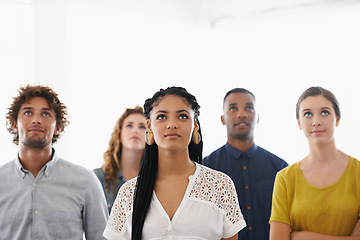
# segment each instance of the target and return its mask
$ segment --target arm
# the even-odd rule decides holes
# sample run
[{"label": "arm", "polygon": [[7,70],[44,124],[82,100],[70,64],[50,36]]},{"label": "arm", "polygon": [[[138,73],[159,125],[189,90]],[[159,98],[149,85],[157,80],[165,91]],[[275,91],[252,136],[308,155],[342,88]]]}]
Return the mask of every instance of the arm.
[{"label": "arm", "polygon": [[270,223],[270,240],[290,240],[290,227],[288,224],[280,222],[274,221]]},{"label": "arm", "polygon": [[323,240],[321,239],[328,240],[337,240],[348,239],[359,240],[360,238],[360,221],[358,221],[357,224],[354,229],[351,236],[331,236],[317,233],[308,231],[296,232],[292,232],[291,235],[291,239],[294,240],[300,240],[304,239],[309,240],[315,239],[313,240]]},{"label": "arm", "polygon": [[236,234],[232,237],[224,239],[226,238],[222,238],[221,240],[237,240],[238,238],[238,234]]},{"label": "arm", "polygon": [[85,196],[85,201],[83,215],[83,224],[84,228],[85,236],[87,240],[92,240],[103,239],[102,235],[106,225],[108,216],[108,209],[106,203],[105,197],[100,182],[93,173],[90,178],[87,190],[87,194]]}]

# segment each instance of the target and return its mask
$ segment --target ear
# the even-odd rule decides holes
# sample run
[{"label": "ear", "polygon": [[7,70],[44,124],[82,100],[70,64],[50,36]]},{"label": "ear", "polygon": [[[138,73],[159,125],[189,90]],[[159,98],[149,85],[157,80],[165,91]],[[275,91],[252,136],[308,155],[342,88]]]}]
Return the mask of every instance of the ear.
[{"label": "ear", "polygon": [[223,125],[227,125],[225,123],[224,116],[225,115],[221,115],[221,121]]},{"label": "ear", "polygon": [[257,119],[256,123],[258,124],[259,122],[259,118],[260,120],[259,115],[258,113],[257,115]]},{"label": "ear", "polygon": [[199,131],[199,123],[198,125],[197,120],[194,120],[194,127],[193,131],[195,132]]},{"label": "ear", "polygon": [[60,135],[61,131],[62,133],[62,128],[58,126],[55,131],[54,134],[54,135],[58,135],[56,136]]},{"label": "ear", "polygon": [[302,129],[302,128],[299,120],[296,122],[298,122],[298,126],[301,131]]},{"label": "ear", "polygon": [[151,126],[151,122],[150,119],[147,119],[146,122],[146,131],[148,132],[152,132]]},{"label": "ear", "polygon": [[336,120],[336,126],[338,126],[340,122],[340,119],[337,115]]},{"label": "ear", "polygon": [[17,133],[18,133],[17,122],[13,122],[12,124],[11,122],[11,126],[14,132]]}]

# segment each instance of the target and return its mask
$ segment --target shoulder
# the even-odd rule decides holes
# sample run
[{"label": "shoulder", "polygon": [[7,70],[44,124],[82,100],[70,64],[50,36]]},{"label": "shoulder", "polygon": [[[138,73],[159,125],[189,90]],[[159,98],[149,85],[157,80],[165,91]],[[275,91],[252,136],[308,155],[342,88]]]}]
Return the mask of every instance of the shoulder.
[{"label": "shoulder", "polygon": [[216,161],[218,159],[219,155],[224,154],[222,153],[226,152],[225,145],[223,145],[223,146],[215,150],[203,159],[203,163],[208,163],[214,161]]},{"label": "shoulder", "polygon": [[282,178],[285,179],[289,179],[294,178],[296,174],[299,169],[299,163],[297,162],[280,170],[277,174],[277,176]]},{"label": "shoulder", "polygon": [[94,172],[82,166],[75,164],[63,159],[59,158],[57,164],[56,163],[55,169],[61,173],[59,174],[66,174],[66,177],[67,181],[75,181],[79,183],[80,184],[85,184],[85,186],[94,185],[90,183],[96,182],[97,183],[99,181]]},{"label": "shoulder", "polygon": [[257,151],[259,151],[266,156],[268,161],[270,161],[275,164],[281,167],[289,166],[288,165],[288,163],[284,160],[268,150],[263,148],[259,146],[257,146]]},{"label": "shoulder", "polygon": [[93,169],[93,171],[98,178],[101,179],[99,178],[104,178],[105,175],[103,170],[102,167],[97,168]]},{"label": "shoulder", "polygon": [[0,166],[0,173],[5,173],[3,174],[8,173],[9,173],[9,170],[13,168],[15,163],[14,159],[13,161],[8,162]]},{"label": "shoulder", "polygon": [[200,200],[207,201],[214,203],[218,205],[220,196],[225,194],[234,195],[237,197],[236,192],[233,181],[231,179],[228,175],[219,171],[214,170],[206,166],[200,165],[199,173],[195,180],[193,190],[192,188],[191,196],[196,198]]}]

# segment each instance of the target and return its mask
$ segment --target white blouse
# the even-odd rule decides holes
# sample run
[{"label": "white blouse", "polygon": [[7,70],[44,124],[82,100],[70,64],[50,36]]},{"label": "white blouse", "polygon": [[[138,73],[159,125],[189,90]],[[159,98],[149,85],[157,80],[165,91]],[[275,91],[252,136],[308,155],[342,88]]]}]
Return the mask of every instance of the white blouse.
[{"label": "white blouse", "polygon": [[[195,174],[189,177],[189,183],[181,203],[171,220],[161,205],[154,191],[152,201],[144,223],[142,239],[146,240],[165,239],[188,239],[219,240],[222,238],[228,238],[233,236],[246,226],[246,224],[240,209],[236,192],[233,182],[226,174],[211,169],[197,163]],[[136,178],[128,181],[120,188],[103,235],[109,240],[116,239],[131,240],[131,232],[133,196],[136,183]]]}]

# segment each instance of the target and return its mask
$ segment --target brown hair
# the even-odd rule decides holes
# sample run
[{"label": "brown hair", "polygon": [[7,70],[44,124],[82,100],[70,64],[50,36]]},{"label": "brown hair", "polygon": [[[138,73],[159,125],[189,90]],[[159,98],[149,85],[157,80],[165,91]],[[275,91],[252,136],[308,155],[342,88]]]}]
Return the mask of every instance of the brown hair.
[{"label": "brown hair", "polygon": [[143,108],[139,106],[134,107],[136,108],[127,108],[118,120],[113,130],[107,151],[103,154],[104,162],[102,168],[105,174],[106,190],[109,191],[110,182],[113,182],[112,192],[116,192],[115,188],[116,184],[114,184],[118,181],[117,176],[120,169],[120,161],[122,148],[121,139],[121,132],[125,118],[132,114],[143,114]]},{"label": "brown hair", "polygon": [[[9,108],[9,110],[6,115],[7,127],[8,132],[13,135],[13,141],[17,146],[19,143],[19,137],[18,133],[13,130],[13,124],[17,122],[18,118],[18,114],[23,104],[28,101],[35,97],[39,97],[44,98],[47,102],[49,106],[54,112],[56,116],[56,126],[60,128],[60,132],[63,132],[65,127],[70,123],[67,119],[67,107],[59,100],[58,95],[49,87],[41,85],[36,85],[32,86],[28,85],[24,87],[21,87],[18,91],[18,96],[13,98],[13,102]],[[52,143],[55,143],[60,136],[61,135],[54,135],[52,139]]]},{"label": "brown hair", "polygon": [[296,105],[296,117],[298,121],[299,119],[299,111],[301,102],[307,98],[307,97],[314,96],[318,96],[320,95],[324,97],[329,100],[332,104],[335,111],[336,116],[340,118],[339,119],[341,118],[341,114],[339,106],[339,103],[334,94],[330,91],[324,88],[318,86],[316,87],[311,87],[304,91],[299,98]]}]

